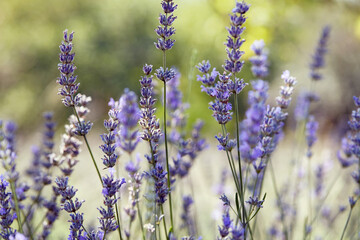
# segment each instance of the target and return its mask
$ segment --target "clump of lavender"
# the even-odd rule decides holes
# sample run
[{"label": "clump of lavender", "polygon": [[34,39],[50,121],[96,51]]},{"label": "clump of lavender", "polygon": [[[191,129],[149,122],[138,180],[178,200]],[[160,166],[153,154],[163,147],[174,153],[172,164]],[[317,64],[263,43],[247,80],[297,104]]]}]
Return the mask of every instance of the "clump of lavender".
[{"label": "clump of lavender", "polygon": [[312,80],[317,81],[322,79],[322,75],[319,71],[325,64],[324,55],[326,54],[327,50],[327,45],[331,29],[330,26],[325,26],[322,31],[315,53],[312,57],[312,61],[310,65],[310,76]]},{"label": "clump of lavender", "polygon": [[11,208],[12,203],[11,200],[12,196],[11,192],[6,191],[9,185],[9,184],[5,179],[3,175],[0,175],[0,206],[1,210],[0,215],[1,219],[0,223],[1,227],[1,231],[0,235],[3,239],[8,240],[9,240],[10,236],[11,236],[15,235],[16,231],[11,226],[13,222],[17,217],[16,213],[12,213],[12,206]]},{"label": "clump of lavender", "polygon": [[69,213],[71,219],[68,221],[71,223],[70,228],[70,233],[68,239],[74,240],[77,239],[81,239],[82,234],[85,230],[83,226],[83,213],[78,212],[82,205],[83,201],[79,201],[76,197],[75,201],[74,198],[77,191],[73,186],[68,186],[68,177],[59,177],[55,179],[56,186],[55,191],[59,193],[62,197],[61,201],[62,203],[62,209]]}]

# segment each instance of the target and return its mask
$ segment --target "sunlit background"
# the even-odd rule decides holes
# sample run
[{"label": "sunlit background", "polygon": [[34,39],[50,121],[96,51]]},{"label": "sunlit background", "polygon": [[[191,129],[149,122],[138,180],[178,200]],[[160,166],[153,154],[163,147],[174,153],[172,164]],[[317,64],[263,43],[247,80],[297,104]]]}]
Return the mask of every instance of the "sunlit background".
[{"label": "sunlit background", "polygon": [[[159,67],[162,63],[161,52],[154,48],[156,37],[155,31],[161,9],[159,0],[88,0],[80,1],[66,0],[60,1],[38,0],[27,1],[19,0],[0,0],[0,119],[15,121],[19,127],[19,165],[22,169],[30,164],[30,147],[41,140],[42,112],[54,111],[58,124],[56,141],[59,141],[65,121],[72,112],[63,106],[57,93],[59,87],[56,83],[59,46],[64,28],[75,32],[75,62],[81,92],[92,97],[90,121],[94,122],[94,128],[89,137],[99,161],[101,153],[97,146],[101,143],[98,136],[103,130],[102,124],[107,115],[109,97],[119,98],[125,87],[138,93],[142,66],[146,63]],[[249,47],[254,40],[264,39],[269,52],[270,68],[270,91],[269,102],[273,104],[281,83],[280,74],[287,69],[297,78],[296,94],[309,88],[309,63],[323,27],[330,24],[331,31],[325,68],[322,72],[325,78],[316,84],[315,89],[322,100],[314,105],[313,111],[320,122],[321,143],[318,147],[323,158],[334,158],[335,151],[330,151],[339,147],[340,137],[344,132],[349,114],[353,108],[352,95],[360,96],[360,0],[248,0],[251,6],[244,36],[247,42],[243,45],[245,66],[240,76],[248,83],[252,80],[248,58],[253,55]],[[200,85],[196,80],[197,69],[193,66],[207,58],[220,72],[226,55],[224,43],[227,33],[225,27],[229,25],[229,13],[234,5],[234,0],[183,0],[177,1],[175,46],[167,55],[167,63],[177,68],[181,73],[181,86],[185,100],[191,103],[188,113],[190,123],[201,117],[206,123],[204,133],[210,136],[212,146],[216,143],[211,136],[217,134],[219,128],[210,115],[207,96],[200,92]],[[203,179],[209,179],[208,183],[201,183],[202,190],[199,199],[210,197],[216,202],[217,197],[209,187],[219,180],[221,173],[216,166],[209,167],[210,163],[214,165],[218,164],[210,150],[200,157],[194,171]],[[85,160],[80,163],[74,177],[80,184],[98,184],[91,178],[84,180],[84,174],[96,175],[84,148],[82,156]],[[95,217],[100,203],[100,192],[92,194],[81,190],[79,198],[86,198],[90,205],[86,209]],[[209,220],[199,228],[206,239],[211,239],[216,229],[213,224],[211,231],[207,232],[208,225],[216,223]],[[243,101],[242,108],[245,112],[247,93],[241,96]],[[198,214],[213,212],[201,206]],[[292,146],[284,144],[286,150],[278,155],[286,154]],[[292,115],[287,123],[294,128]],[[60,232],[68,226],[55,230]],[[216,152],[219,159],[224,157]]]}]

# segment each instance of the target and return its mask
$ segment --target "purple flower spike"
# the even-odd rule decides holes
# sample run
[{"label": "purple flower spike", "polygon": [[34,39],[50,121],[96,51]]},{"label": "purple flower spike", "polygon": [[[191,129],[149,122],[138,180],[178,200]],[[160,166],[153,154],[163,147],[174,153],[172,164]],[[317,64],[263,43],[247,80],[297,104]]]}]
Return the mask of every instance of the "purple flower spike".
[{"label": "purple flower spike", "polygon": [[72,42],[74,33],[73,31],[68,37],[68,30],[65,30],[62,44],[60,46],[60,51],[61,51],[59,56],[60,62],[58,65],[58,69],[60,72],[60,77],[57,78],[57,82],[63,87],[59,89],[58,94],[62,96],[62,100],[63,104],[67,107],[71,107],[79,105],[79,98],[76,94],[78,90],[80,84],[76,82],[77,76],[74,76],[74,72],[76,68],[73,62],[75,54],[72,52],[73,48]]},{"label": "purple flower spike", "polygon": [[254,52],[255,54],[256,55],[250,58],[250,63],[251,61],[252,65],[251,69],[253,74],[256,78],[263,79],[268,75],[268,69],[267,54],[265,50],[264,51],[265,44],[263,40],[256,40],[251,46],[251,48]]},{"label": "purple flower spike", "polygon": [[241,71],[244,62],[240,59],[245,52],[239,50],[241,46],[245,40],[241,39],[241,35],[245,29],[243,26],[246,20],[245,13],[249,10],[249,6],[244,2],[241,3],[237,2],[232,15],[230,15],[230,26],[231,27],[227,28],[229,35],[226,42],[225,42],[228,59],[225,60],[225,64],[223,65],[223,69],[235,75],[237,73]]},{"label": "purple flower spike", "polygon": [[69,221],[71,223],[70,228],[70,232],[68,240],[69,239],[81,239],[79,238],[82,234],[83,230],[82,231],[83,221],[83,214],[78,212],[82,205],[83,201],[79,201],[76,197],[75,201],[73,198],[74,198],[77,191],[77,189],[75,189],[71,186],[68,185],[68,177],[60,177],[55,179],[56,187],[54,187],[54,191],[58,193],[62,196],[62,209],[69,213],[69,214],[71,218]]},{"label": "purple flower spike", "polygon": [[232,223],[232,220],[230,218],[229,212],[227,209],[222,217],[222,219],[223,225],[218,227],[219,233],[222,239],[228,236],[229,234]]},{"label": "purple flower spike", "polygon": [[316,133],[318,129],[319,125],[319,123],[315,120],[314,116],[310,115],[309,118],[308,122],[306,124],[306,139],[308,147],[307,156],[310,158],[312,155],[311,148],[316,141],[317,140]]},{"label": "purple flower spike", "polygon": [[162,51],[166,51],[171,49],[173,47],[175,40],[169,38],[175,34],[175,28],[171,26],[177,17],[172,14],[176,10],[177,6],[178,5],[174,3],[173,0],[165,0],[161,2],[161,4],[164,13],[161,13],[159,19],[160,26],[158,26],[155,30],[155,31],[158,36],[157,42],[154,43],[156,48]]},{"label": "purple flower spike", "polygon": [[101,231],[103,231],[105,235],[108,233],[115,231],[119,226],[118,226],[115,218],[115,214],[114,207],[117,202],[116,194],[124,183],[125,183],[125,179],[118,179],[114,178],[112,171],[111,169],[110,171],[110,175],[106,175],[105,177],[102,177],[103,184],[103,188],[102,193],[104,197],[104,207],[102,207],[98,208],[99,212],[100,212],[101,216],[99,219],[100,227]]},{"label": "purple flower spike", "polygon": [[327,52],[327,44],[331,29],[330,26],[327,26],[323,28],[321,36],[319,40],[317,48],[316,47],[315,53],[312,57],[312,61],[310,65],[310,76],[312,80],[317,81],[322,79],[322,75],[319,72],[320,69],[324,67],[325,63],[324,57]]},{"label": "purple flower spike", "polygon": [[280,95],[280,96],[276,98],[277,103],[279,107],[283,109],[287,109],[291,101],[291,96],[293,92],[294,86],[296,84],[296,80],[294,77],[290,76],[290,72],[287,70],[283,72],[283,73],[281,76],[285,84],[285,86],[281,86]]}]

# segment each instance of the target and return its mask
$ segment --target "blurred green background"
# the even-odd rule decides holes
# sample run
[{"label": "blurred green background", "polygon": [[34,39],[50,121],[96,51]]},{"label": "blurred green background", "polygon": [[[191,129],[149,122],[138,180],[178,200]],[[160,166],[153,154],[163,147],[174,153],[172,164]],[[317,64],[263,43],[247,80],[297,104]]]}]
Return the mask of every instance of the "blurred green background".
[{"label": "blurred green background", "polygon": [[[63,106],[57,93],[58,87],[55,80],[59,74],[57,68],[59,48],[64,28],[75,32],[75,63],[81,92],[93,98],[89,120],[93,121],[95,130],[91,133],[90,140],[96,150],[95,155],[100,162],[101,152],[96,148],[100,143],[98,134],[103,132],[102,124],[108,110],[107,103],[110,97],[119,98],[125,87],[139,93],[139,79],[142,74],[142,66],[146,63],[159,67],[162,63],[161,52],[155,49],[154,44],[156,37],[154,30],[158,23],[157,19],[161,10],[160,0],[64,0],[60,1],[48,0],[0,0],[0,119],[16,121],[20,128],[19,152],[23,160],[29,160],[30,145],[39,142],[41,137],[42,111],[54,111],[58,123],[56,142],[63,129],[62,125],[72,112]],[[316,104],[314,111],[321,122],[320,131],[324,133],[335,125],[344,128],[349,114],[353,108],[352,95],[360,96],[360,0],[249,0],[251,8],[247,15],[246,31],[243,36],[246,40],[243,49],[246,53],[244,57],[246,62],[241,76],[247,82],[251,81],[252,77],[247,59],[251,56],[250,45],[255,39],[264,39],[269,50],[270,74],[267,80],[271,82],[269,102],[273,102],[278,93],[281,82],[280,75],[286,68],[298,79],[295,95],[309,87],[308,66],[315,48],[323,26],[331,25],[332,29],[329,44],[329,53],[326,57],[326,67],[323,71],[324,79],[316,85],[316,92],[321,95],[321,102]],[[209,59],[214,67],[220,70],[226,56],[224,44],[227,33],[225,27],[229,25],[229,13],[234,6],[234,0],[183,0],[178,2],[177,19],[174,25],[176,29],[175,46],[167,55],[168,64],[177,67],[182,74],[181,83],[185,99],[191,103],[189,111],[190,121],[206,116],[206,134],[217,135],[218,125],[210,118],[211,112],[207,109],[209,99],[200,90],[196,77],[197,71],[193,66],[205,59]],[[205,155],[207,160],[196,166],[196,171],[201,173],[198,177],[216,182],[220,176],[217,160],[223,157],[220,152],[209,152]],[[85,209],[97,214],[96,209],[101,203],[100,193],[79,191],[79,199],[87,199]],[[84,170],[74,175],[74,181],[84,182],[84,174],[95,174],[93,167],[87,161],[81,161],[79,168]],[[210,194],[205,183],[200,180],[201,189],[199,199],[206,199],[211,196],[216,203],[217,197]],[[212,236],[213,232],[207,232],[210,219],[202,226],[202,233],[206,236]],[[332,141],[322,150],[327,157],[328,149],[335,148]],[[93,186],[98,184],[94,178],[87,179],[85,184]],[[285,143],[285,154],[289,155],[290,143]],[[200,207],[202,212],[209,212],[208,205]],[[242,94],[243,110],[246,103],[246,94]],[[89,158],[84,148],[83,158]],[[55,230],[61,233],[67,226]],[[29,162],[19,167],[21,168],[28,166]],[[68,216],[63,216],[65,224]]]}]

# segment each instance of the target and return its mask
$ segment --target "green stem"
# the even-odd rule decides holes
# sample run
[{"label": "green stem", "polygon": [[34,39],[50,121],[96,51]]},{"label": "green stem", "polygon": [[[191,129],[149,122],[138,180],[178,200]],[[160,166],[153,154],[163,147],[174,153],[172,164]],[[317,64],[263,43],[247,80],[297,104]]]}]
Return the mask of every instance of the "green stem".
[{"label": "green stem", "polygon": [[350,220],[353,208],[350,208],[350,211],[345,225],[341,236],[340,240],[342,240],[344,236]]},{"label": "green stem", "polygon": [[270,169],[271,176],[275,192],[276,195],[279,202],[279,205],[281,217],[281,221],[283,226],[285,238],[287,240],[289,239],[287,227],[285,223],[285,215],[283,207],[282,202],[277,186],[275,175],[271,161],[268,161]]},{"label": "green stem", "polygon": [[[102,186],[103,184],[101,176],[99,169],[97,165],[91,149],[87,139],[85,135],[83,137],[86,144],[88,150],[90,154],[92,160],[97,172],[97,174],[101,183]],[[79,117],[75,106],[73,106],[73,110],[75,115],[77,119],[79,124],[81,123],[80,119]]]},{"label": "green stem", "polygon": [[140,210],[139,202],[137,200],[136,207],[137,205],[138,216],[139,220],[142,233],[143,240],[145,240],[145,234],[143,225],[142,218]]},{"label": "green stem", "polygon": [[161,205],[161,212],[163,216],[163,222],[165,234],[167,240],[169,240],[169,235],[168,235],[166,223],[165,218],[163,207],[163,205]]},{"label": "green stem", "polygon": [[[117,204],[115,204],[116,216],[117,223],[119,227],[117,228],[120,239],[120,240],[124,239],[122,237],[121,230],[120,219],[119,221],[120,217],[119,219],[120,214],[119,213]],[[116,196],[113,197],[116,198]]]},{"label": "green stem", "polygon": [[[171,225],[170,230],[171,228],[173,232],[174,231],[174,227],[173,216],[172,206],[171,187],[170,175],[169,160],[168,148],[167,137],[167,128],[166,111],[167,107],[166,100],[166,82],[164,79],[164,98],[163,102],[164,106],[164,111],[163,115],[164,121],[164,128],[165,148],[166,158],[167,178],[167,183],[169,191],[169,201],[170,215]],[[164,50],[163,52],[163,64],[164,72],[166,69],[166,55]]]},{"label": "green stem", "polygon": [[24,222],[22,222],[22,226],[25,224],[23,223],[27,223],[27,220],[30,214],[32,209],[35,205],[39,199],[41,195],[44,185],[43,184],[40,190],[39,190],[37,195],[32,204],[30,205],[28,213],[25,215],[24,213]]}]

